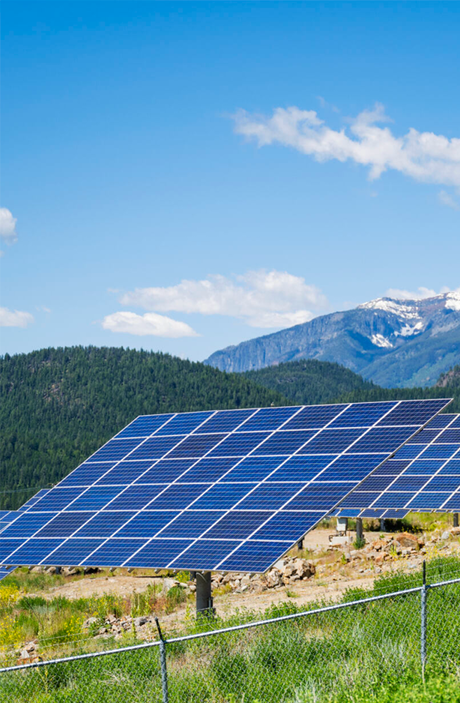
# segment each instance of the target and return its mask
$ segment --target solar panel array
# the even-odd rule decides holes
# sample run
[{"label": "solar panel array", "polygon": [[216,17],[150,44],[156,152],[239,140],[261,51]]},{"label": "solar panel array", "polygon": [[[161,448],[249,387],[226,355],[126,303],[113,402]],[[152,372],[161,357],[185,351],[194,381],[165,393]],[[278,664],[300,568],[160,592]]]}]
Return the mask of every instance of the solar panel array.
[{"label": "solar panel array", "polygon": [[[42,489],[16,511],[10,511],[0,510],[0,533],[14,520],[31,507],[40,498],[48,493],[49,489]],[[0,581],[8,575],[14,570],[14,567],[0,565]]]},{"label": "solar panel array", "polygon": [[460,512],[460,414],[442,414],[434,418],[419,434],[414,437],[391,458],[349,494],[334,513],[339,516],[354,517],[401,518],[410,511],[419,512],[444,511]]},{"label": "solar panel array", "polygon": [[0,536],[0,562],[11,564],[32,564],[149,567],[156,568],[264,572],[356,486],[451,401],[439,400],[405,401],[270,408],[140,416],[7,526]]}]

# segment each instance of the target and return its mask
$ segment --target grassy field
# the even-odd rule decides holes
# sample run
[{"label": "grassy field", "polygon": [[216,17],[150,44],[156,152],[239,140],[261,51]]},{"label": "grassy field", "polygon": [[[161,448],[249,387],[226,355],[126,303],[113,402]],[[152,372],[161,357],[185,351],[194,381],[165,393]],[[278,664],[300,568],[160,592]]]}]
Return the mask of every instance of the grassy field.
[{"label": "grassy field", "polygon": [[[167,645],[170,702],[177,703],[363,703],[370,701],[389,703],[419,701],[423,703],[460,702],[460,585],[453,585],[428,591],[428,658],[423,682],[420,654],[420,593],[411,594],[277,623],[270,623],[256,628]],[[159,648],[154,647],[133,652],[119,653],[93,659],[48,666],[36,670],[0,675],[0,700],[23,703],[97,703],[144,703],[161,700]],[[343,600],[352,602],[364,596],[387,593],[421,584],[421,573],[377,578],[372,592],[355,589],[346,593]],[[243,611],[226,621],[198,622],[191,619],[184,625],[183,635],[260,618],[260,614]],[[433,560],[428,566],[428,582],[460,576],[460,560],[453,558]],[[12,585],[2,586],[2,611],[19,620],[23,619],[27,604],[10,596]],[[269,608],[264,614],[265,619],[300,611],[292,601]],[[88,650],[89,640],[74,640],[74,653]],[[59,606],[50,601],[40,606],[45,611],[59,613]],[[116,604],[92,603],[93,608],[116,608]],[[136,633],[129,633],[130,643],[136,640]],[[64,607],[56,620],[64,619]],[[309,610],[319,605],[310,603]]]},{"label": "grassy field", "polygon": [[[109,615],[118,618],[125,616],[135,617],[155,613],[160,617],[173,611],[187,599],[181,588],[176,586],[163,595],[161,586],[153,585],[149,586],[142,592],[123,597],[109,594],[98,597],[71,599],[64,597],[45,598],[44,596],[50,589],[65,583],[66,579],[62,576],[45,573],[29,573],[26,567],[15,571],[0,583],[0,666],[17,658],[15,653],[27,642],[33,640],[38,642],[40,654],[46,653],[46,658],[64,656],[73,652],[76,647],[86,645],[98,650],[104,646],[104,642],[92,639]],[[136,632],[131,630],[124,634],[122,644],[130,644],[136,640]],[[82,627],[88,618],[95,619],[89,627]],[[188,579],[188,574],[183,577]]]}]

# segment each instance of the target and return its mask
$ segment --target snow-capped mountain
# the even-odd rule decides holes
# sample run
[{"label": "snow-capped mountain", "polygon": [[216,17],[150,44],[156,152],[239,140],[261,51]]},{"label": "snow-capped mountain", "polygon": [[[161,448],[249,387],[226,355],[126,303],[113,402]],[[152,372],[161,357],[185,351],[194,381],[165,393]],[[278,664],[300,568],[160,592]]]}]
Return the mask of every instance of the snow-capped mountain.
[{"label": "snow-capped mountain", "polygon": [[363,304],[352,310],[325,315],[303,324],[261,337],[215,352],[204,362],[223,370],[241,372],[303,358],[312,358],[340,363],[366,378],[386,387],[404,386],[404,387],[433,385],[441,374],[460,362],[460,290],[421,300],[400,300],[389,298],[380,298]]}]

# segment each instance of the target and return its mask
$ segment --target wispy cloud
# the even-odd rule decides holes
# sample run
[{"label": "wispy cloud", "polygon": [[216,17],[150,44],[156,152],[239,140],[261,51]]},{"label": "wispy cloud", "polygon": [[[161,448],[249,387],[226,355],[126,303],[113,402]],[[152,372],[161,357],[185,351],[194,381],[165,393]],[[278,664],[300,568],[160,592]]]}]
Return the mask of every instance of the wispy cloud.
[{"label": "wispy cloud", "polygon": [[414,291],[409,291],[409,290],[389,288],[386,292],[384,296],[400,300],[420,300],[433,297],[450,292],[451,288],[444,286],[438,291],[424,287],[420,287]]},{"label": "wispy cloud", "polygon": [[246,322],[249,326],[264,328],[288,327],[308,321],[314,316],[314,311],[323,310],[327,305],[327,299],[316,286],[306,283],[304,278],[284,272],[258,270],[230,278],[220,275],[211,275],[205,280],[182,280],[179,284],[168,287],[140,288],[122,295],[119,301],[124,305],[135,306],[150,310],[165,312],[199,313],[205,315],[222,315],[238,318]]},{"label": "wispy cloud", "polygon": [[333,112],[338,113],[341,111],[334,105],[325,100],[325,98],[319,95],[318,94],[317,98],[322,108],[330,108]]},{"label": "wispy cloud", "polygon": [[6,208],[0,208],[0,237],[7,245],[11,245],[15,243],[18,239],[16,230],[16,226],[17,218],[13,217],[11,211]]},{"label": "wispy cloud", "polygon": [[4,307],[0,307],[0,327],[15,327],[26,328],[30,324],[34,322],[34,317],[30,313],[16,310],[12,311]]},{"label": "wispy cloud", "polygon": [[443,190],[441,190],[438,195],[438,198],[441,203],[442,204],[455,210],[460,210],[460,205],[450,194]]},{"label": "wispy cloud", "polygon": [[139,315],[133,312],[121,311],[109,315],[104,318],[102,322],[102,327],[113,332],[131,334],[139,336],[154,336],[168,338],[177,338],[199,336],[188,324],[154,313],[147,313],[143,315]]},{"label": "wispy cloud", "polygon": [[460,188],[460,139],[447,137],[429,132],[420,132],[412,128],[402,136],[396,136],[388,126],[379,126],[391,121],[385,114],[383,106],[378,103],[373,110],[365,110],[352,119],[340,130],[331,129],[313,110],[302,110],[297,107],[276,108],[271,116],[252,114],[240,109],[233,117],[236,133],[256,141],[259,146],[278,144],[293,148],[319,162],[335,159],[341,162],[351,161],[368,167],[370,180],[379,178],[382,173],[388,170],[395,170],[420,182],[434,183]]}]

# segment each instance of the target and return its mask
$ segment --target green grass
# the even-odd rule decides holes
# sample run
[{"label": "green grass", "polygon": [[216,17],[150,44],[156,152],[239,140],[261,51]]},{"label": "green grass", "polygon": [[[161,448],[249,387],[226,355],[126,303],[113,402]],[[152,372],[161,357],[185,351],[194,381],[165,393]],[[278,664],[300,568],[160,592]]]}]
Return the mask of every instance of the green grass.
[{"label": "green grass", "polygon": [[[460,703],[460,682],[458,676],[460,660],[460,584],[428,591],[428,659],[423,683],[420,656],[420,593],[410,594],[313,615],[284,622],[272,623],[250,629],[167,645],[170,703],[369,703]],[[89,660],[46,666],[38,670],[0,675],[0,700],[22,703],[118,703],[144,703],[161,700],[159,649],[155,647],[134,652],[120,653]],[[372,590],[350,589],[344,596],[345,601],[352,602],[369,595],[387,593],[421,584],[421,572],[403,575],[393,574],[377,579]],[[260,613],[241,611],[224,620],[188,619],[182,632],[189,634],[261,618]],[[453,557],[431,561],[427,569],[429,583],[460,575],[460,560]],[[271,606],[263,615],[266,619],[303,611],[291,601]],[[24,596],[13,604],[23,613],[44,608],[43,599]],[[86,643],[81,643],[75,651],[83,651]],[[308,605],[310,610],[319,604]]]}]

